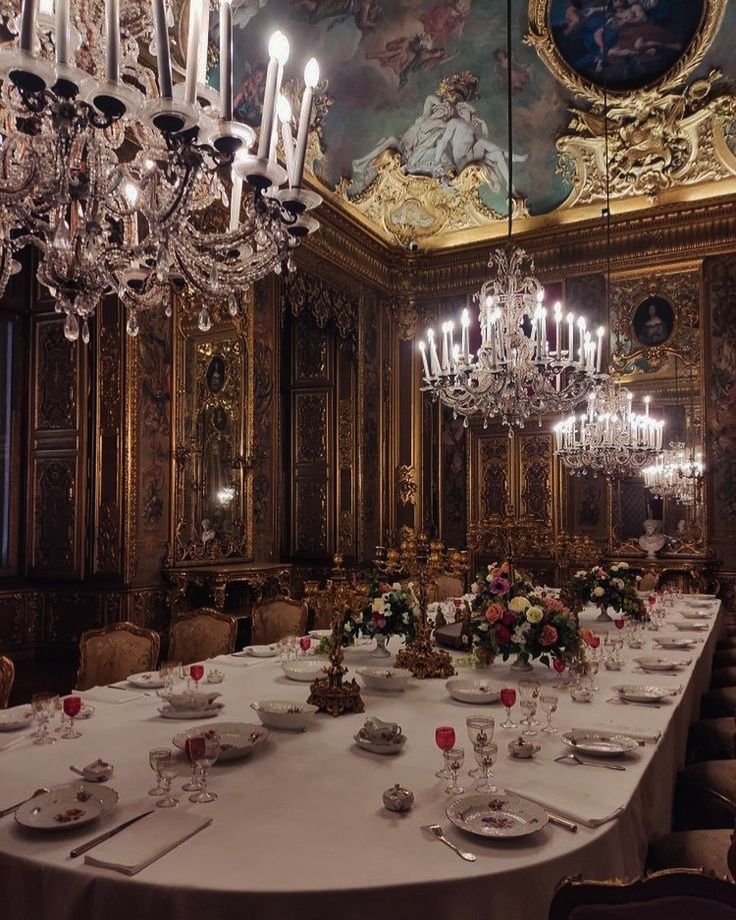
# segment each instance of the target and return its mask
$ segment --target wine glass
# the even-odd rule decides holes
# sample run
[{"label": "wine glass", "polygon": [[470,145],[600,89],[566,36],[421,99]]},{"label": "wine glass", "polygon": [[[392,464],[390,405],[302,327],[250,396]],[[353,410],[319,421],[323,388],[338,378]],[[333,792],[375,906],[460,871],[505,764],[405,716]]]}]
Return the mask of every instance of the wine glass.
[{"label": "wine glass", "polygon": [[535,735],[537,732],[532,721],[537,709],[537,700],[532,696],[522,697],[520,701],[520,707],[525,716],[519,723],[525,726],[522,732],[523,735]]},{"label": "wine glass", "polygon": [[[456,734],[454,728],[450,726],[438,726],[435,731],[435,740],[437,746],[443,753],[454,746],[456,739]],[[439,778],[444,779],[450,778],[445,761],[443,759],[443,765],[441,769],[434,774]]]},{"label": "wine glass", "polygon": [[551,723],[553,714],[557,711],[559,699],[557,694],[553,693],[541,693],[539,699],[542,711],[547,715],[547,724],[540,730],[545,733],[556,733],[557,729],[552,727]]},{"label": "wine glass", "polygon": [[180,801],[171,795],[171,786],[172,780],[176,778],[179,772],[179,764],[172,749],[166,749],[160,749],[156,760],[157,764],[157,771],[162,779],[164,791],[163,797],[156,803],[158,807],[167,808],[176,806]]},{"label": "wine glass", "polygon": [[193,664],[190,666],[189,673],[191,678],[195,684],[195,693],[197,692],[200,681],[204,675],[205,670],[203,664]]},{"label": "wine glass", "polygon": [[[466,718],[466,726],[469,739],[474,749],[487,745],[492,741],[495,728],[495,719],[482,716],[470,716]],[[479,775],[481,769],[475,768],[469,771],[469,775],[474,777]]]},{"label": "wine glass", "polygon": [[48,723],[56,711],[58,702],[58,695],[48,692],[41,692],[33,695],[32,700],[32,710],[38,722],[38,730],[37,735],[34,740],[34,744],[50,744],[54,743],[56,739],[49,734]]},{"label": "wine glass", "polygon": [[478,764],[480,776],[480,780],[475,786],[476,791],[487,793],[495,793],[497,790],[491,781],[492,773],[491,769],[496,760],[497,752],[497,744],[493,742],[488,743],[474,748],[475,759]]},{"label": "wine glass", "polygon": [[598,648],[590,647],[586,656],[586,660],[588,671],[591,677],[592,683],[592,691],[597,691],[601,688],[594,682],[600,667],[600,656]]},{"label": "wine glass", "polygon": [[458,776],[463,765],[465,753],[463,748],[453,747],[444,751],[444,755],[450,779],[450,781],[445,788],[445,793],[449,795],[457,795],[463,793],[464,789],[458,783]]},{"label": "wine glass", "polygon": [[552,666],[557,675],[553,687],[556,689],[565,689],[569,675],[566,674],[567,664],[563,658],[557,657],[553,659]]},{"label": "wine glass", "polygon": [[165,698],[173,691],[174,684],[176,676],[181,666],[178,662],[167,661],[162,663],[159,669],[159,676],[163,683],[163,687],[158,690],[158,695]]},{"label": "wine glass", "polygon": [[169,748],[154,748],[149,751],[149,765],[156,775],[157,781],[156,786],[148,791],[148,794],[152,796],[162,796],[166,794],[167,790],[164,784],[159,767],[159,760],[170,753]]},{"label": "wine glass", "polygon": [[61,737],[65,739],[75,739],[81,737],[81,734],[75,726],[74,719],[80,712],[82,705],[82,701],[79,696],[73,695],[64,698],[62,703],[64,716],[65,714],[69,720],[62,733]]},{"label": "wine glass", "polygon": [[199,761],[193,754],[199,738],[195,737],[185,737],[184,747],[185,753],[192,766],[191,778],[181,786],[183,792],[195,792],[201,790],[202,786],[201,774]]},{"label": "wine glass", "polygon": [[215,731],[208,731],[200,735],[187,738],[190,746],[187,752],[192,762],[198,764],[200,770],[201,788],[189,797],[190,802],[199,804],[212,802],[217,798],[217,794],[207,789],[207,769],[215,763],[221,752],[221,743],[219,734]]},{"label": "wine glass", "polygon": [[499,726],[504,729],[514,729],[518,727],[517,723],[511,719],[510,709],[515,705],[517,696],[515,688],[505,687],[500,690],[500,699],[502,703],[506,708],[506,720]]},{"label": "wine glass", "polygon": [[299,646],[304,656],[311,647],[311,637],[307,636],[304,636],[299,638]]},{"label": "wine glass", "polygon": [[539,724],[534,718],[534,713],[536,713],[537,703],[541,687],[540,681],[534,679],[526,678],[519,681],[519,691],[521,699],[530,698],[534,701],[534,712],[532,715],[532,719],[529,724]]}]

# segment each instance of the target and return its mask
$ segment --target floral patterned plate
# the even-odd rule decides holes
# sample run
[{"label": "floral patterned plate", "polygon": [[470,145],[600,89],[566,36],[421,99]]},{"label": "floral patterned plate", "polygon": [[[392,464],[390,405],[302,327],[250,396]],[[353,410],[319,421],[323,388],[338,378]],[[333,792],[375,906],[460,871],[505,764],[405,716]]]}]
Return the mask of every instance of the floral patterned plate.
[{"label": "floral patterned plate", "polygon": [[131,675],[127,678],[128,683],[133,687],[145,689],[159,689],[165,687],[165,682],[160,676],[158,672],[144,672]]},{"label": "floral patterned plate", "polygon": [[[219,737],[221,745],[221,751],[217,763],[239,759],[248,755],[257,746],[266,740],[269,734],[268,729],[258,724],[248,723],[222,722],[217,724],[217,728],[208,731],[214,731]],[[191,728],[178,733],[173,739],[174,746],[183,751],[187,737],[200,735],[204,732],[201,728]]]},{"label": "floral patterned plate", "polygon": [[588,756],[613,757],[633,752],[638,749],[639,745],[635,739],[620,733],[573,730],[560,735],[560,740],[575,751]]},{"label": "floral patterned plate", "polygon": [[0,732],[10,732],[15,731],[29,727],[32,723],[32,713],[30,709],[19,713],[15,712],[3,713],[0,717]]},{"label": "floral patterned plate", "polygon": [[118,793],[110,787],[86,782],[79,782],[58,787],[31,799],[19,807],[15,813],[16,822],[25,827],[41,830],[66,830],[90,823],[114,808],[118,801]]},{"label": "floral patterned plate", "polygon": [[475,704],[488,704],[498,702],[500,694],[499,687],[494,685],[488,680],[479,678],[468,678],[456,677],[447,681],[445,685],[451,697],[460,702]]},{"label": "floral patterned plate", "polygon": [[711,618],[713,612],[709,612],[700,610],[691,609],[683,611],[681,614],[684,619],[691,620],[707,620]]},{"label": "floral patterned plate", "polygon": [[700,620],[685,620],[676,622],[673,624],[676,629],[680,631],[704,631],[709,628],[709,624]]},{"label": "floral patterned plate", "polygon": [[459,797],[450,802],[446,810],[446,815],[455,826],[464,831],[489,839],[504,839],[524,837],[539,831],[549,822],[546,810],[537,804],[514,795],[505,793],[487,794],[476,793]]},{"label": "floral patterned plate", "polygon": [[613,689],[619,697],[629,702],[654,704],[661,702],[676,692],[672,690],[649,685],[623,685],[619,686],[614,686]]}]

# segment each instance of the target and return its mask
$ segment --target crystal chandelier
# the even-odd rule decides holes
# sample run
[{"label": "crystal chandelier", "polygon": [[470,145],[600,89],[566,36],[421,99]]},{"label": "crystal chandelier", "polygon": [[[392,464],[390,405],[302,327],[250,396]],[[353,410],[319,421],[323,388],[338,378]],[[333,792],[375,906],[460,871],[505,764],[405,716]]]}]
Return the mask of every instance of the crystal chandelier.
[{"label": "crystal chandelier", "polygon": [[[220,302],[235,316],[241,295],[251,283],[286,264],[292,270],[291,254],[302,238],[319,227],[309,213],[322,199],[302,185],[312,101],[320,70],[313,58],[306,66],[301,111],[295,140],[289,104],[280,89],[290,46],[280,31],[271,36],[262,120],[257,142],[254,129],[233,120],[232,65],[232,13],[228,0],[220,2],[220,93],[205,85],[209,0],[190,1],[185,81],[173,86],[165,0],[152,0],[151,10],[132,0],[79,0],[72,10],[69,0],[23,0],[20,18],[4,17],[9,31],[18,33],[18,43],[0,50],[2,115],[0,121],[0,293],[19,264],[14,256],[29,243],[39,251],[38,278],[56,299],[56,311],[66,313],[64,332],[68,339],[89,341],[89,320],[103,296],[115,292],[128,310],[127,333],[137,335],[139,310],[162,309],[170,316],[170,293],[190,289],[203,304],[198,323],[204,331],[211,326],[210,307]],[[155,48],[157,74],[140,62],[140,48]],[[285,168],[276,160],[278,139],[284,150]]]},{"label": "crystal chandelier", "polygon": [[662,447],[663,421],[652,418],[649,413],[650,397],[645,397],[645,412],[637,415],[633,410],[633,395],[609,378],[599,390],[589,394],[587,412],[578,418],[573,415],[555,425],[556,454],[571,473],[577,476],[591,475],[595,478],[602,475],[610,479],[633,474],[656,458]]},{"label": "crystal chandelier", "polygon": [[672,443],[658,456],[653,464],[644,468],[642,473],[646,486],[656,498],[669,499],[681,505],[695,505],[700,499],[704,468],[701,452],[693,451],[689,452],[683,442]]},{"label": "crystal chandelier", "polygon": [[491,255],[488,268],[495,268],[495,277],[486,281],[475,298],[478,304],[481,346],[475,355],[470,352],[470,319],[467,309],[462,314],[460,343],[454,341],[454,324],[446,321],[441,328],[441,342],[438,346],[433,330],[428,330],[427,341],[419,344],[423,362],[423,389],[452,409],[455,416],[463,416],[466,427],[469,417],[481,417],[485,428],[495,418],[508,427],[510,437],[515,427],[523,428],[527,419],[551,413],[570,412],[603,378],[601,366],[604,329],[599,328],[594,337],[583,317],[576,319],[572,313],[564,314],[558,302],[550,312],[544,304],[544,291],[524,250],[511,246],[514,208],[512,83],[511,0],[507,0],[506,44],[507,64],[508,187],[507,206],[507,246]]}]

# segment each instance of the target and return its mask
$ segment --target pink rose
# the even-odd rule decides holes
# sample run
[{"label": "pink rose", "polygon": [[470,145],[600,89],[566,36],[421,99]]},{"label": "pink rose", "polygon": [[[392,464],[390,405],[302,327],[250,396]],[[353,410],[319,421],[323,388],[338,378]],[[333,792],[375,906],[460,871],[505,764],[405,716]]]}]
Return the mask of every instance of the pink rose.
[{"label": "pink rose", "polygon": [[558,636],[557,629],[549,624],[546,624],[541,631],[539,638],[540,645],[547,647],[552,645],[557,642]]},{"label": "pink rose", "polygon": [[487,621],[492,624],[497,622],[504,615],[504,609],[502,605],[495,603],[491,603],[487,609],[485,615]]}]

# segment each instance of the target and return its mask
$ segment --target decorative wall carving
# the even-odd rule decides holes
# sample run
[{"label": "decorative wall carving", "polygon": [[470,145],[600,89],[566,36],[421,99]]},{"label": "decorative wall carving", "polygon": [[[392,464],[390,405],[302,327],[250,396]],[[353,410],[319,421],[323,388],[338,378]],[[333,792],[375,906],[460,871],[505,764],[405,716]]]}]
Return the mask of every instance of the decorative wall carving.
[{"label": "decorative wall carving", "polygon": [[297,393],[295,398],[296,406],[296,463],[323,463],[327,461],[327,393]]},{"label": "decorative wall carving", "polygon": [[[380,463],[381,439],[380,423],[382,398],[380,378],[381,368],[381,356],[379,352],[379,326],[380,312],[372,298],[366,298],[361,306],[361,342],[359,350],[359,412],[362,416],[362,423],[358,422],[359,454],[362,472],[360,494],[362,509],[362,518],[359,536],[360,549],[364,552],[381,542],[378,526],[381,476]],[[384,374],[389,371],[384,362]]]},{"label": "decorative wall carving", "polygon": [[355,426],[353,416],[353,401],[349,398],[339,399],[338,408],[338,447],[337,451],[338,461],[338,466],[343,469],[351,469],[353,465],[353,441]]},{"label": "decorative wall carving", "polygon": [[295,551],[300,554],[311,556],[325,556],[328,552],[328,532],[327,518],[328,510],[327,485],[324,481],[302,480],[297,482],[295,491],[296,495],[295,511],[296,521],[296,542]]},{"label": "decorative wall carving", "polygon": [[98,508],[96,540],[97,563],[98,571],[107,572],[114,572],[118,570],[120,559],[120,542],[117,512],[117,507],[103,502]]},{"label": "decorative wall carving", "polygon": [[479,467],[479,490],[480,518],[484,520],[505,514],[509,504],[509,438],[504,436],[483,437],[480,442]]},{"label": "decorative wall carving", "polygon": [[453,418],[452,410],[444,406],[442,413],[440,440],[441,458],[441,480],[440,497],[442,504],[442,538],[447,545],[460,546],[464,545],[467,529],[467,485],[466,476],[467,454],[467,442],[466,431],[461,418]]},{"label": "decorative wall carving", "polygon": [[357,321],[358,311],[356,303],[349,294],[334,287],[314,275],[304,272],[288,273],[283,282],[284,296],[284,308],[289,310],[296,318],[305,310],[309,310],[319,328],[323,329],[330,320],[334,322],[340,336],[355,341],[357,340]]},{"label": "decorative wall carving", "polygon": [[39,323],[37,332],[38,366],[36,396],[36,428],[43,431],[72,429],[76,427],[77,405],[76,378],[77,371],[76,347],[61,334],[60,324],[53,322]]},{"label": "decorative wall carving", "polygon": [[521,515],[551,525],[552,509],[552,472],[553,452],[551,435],[543,435],[524,436],[520,438],[520,483]]},{"label": "decorative wall carving", "polygon": [[35,467],[35,486],[34,531],[36,536],[34,565],[39,568],[62,572],[73,568],[75,552],[74,542],[75,532],[75,460],[48,460],[37,459]]},{"label": "decorative wall carving", "polygon": [[299,327],[299,333],[296,339],[296,376],[298,381],[324,381],[329,379],[328,350],[328,337],[324,331],[306,327],[300,322]]},{"label": "decorative wall carving", "polygon": [[396,469],[395,475],[396,483],[396,493],[399,503],[404,506],[415,505],[418,493],[418,482],[417,471],[413,465],[401,464]]}]

